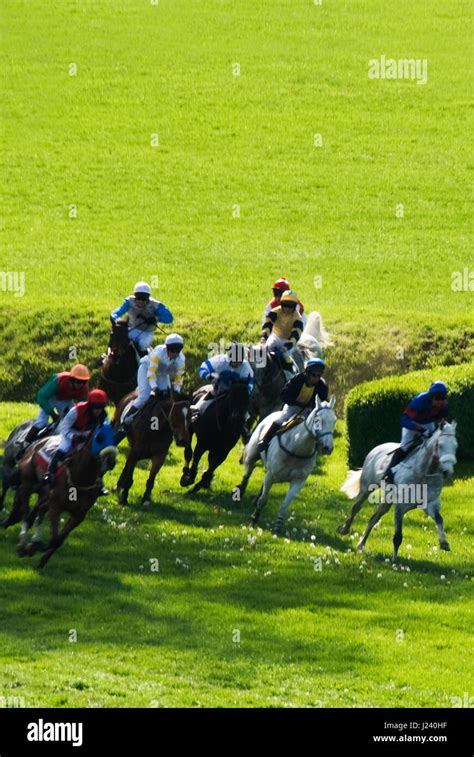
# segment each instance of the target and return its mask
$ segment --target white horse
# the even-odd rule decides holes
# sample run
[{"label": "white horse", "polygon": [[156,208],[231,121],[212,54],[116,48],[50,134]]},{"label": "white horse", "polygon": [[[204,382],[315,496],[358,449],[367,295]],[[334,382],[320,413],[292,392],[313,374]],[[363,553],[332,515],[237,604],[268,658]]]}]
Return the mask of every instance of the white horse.
[{"label": "white horse", "polygon": [[[303,422],[273,437],[266,451],[261,454],[266,470],[264,482],[255,500],[256,508],[251,518],[253,524],[257,523],[260,514],[274,482],[290,482],[290,486],[278,515],[273,533],[280,534],[286,513],[291,502],[300,491],[314,467],[318,449],[325,454],[333,452],[334,442],[333,436],[336,416],[333,410],[335,399],[334,394],[328,402],[320,402],[317,396],[315,407]],[[258,443],[279,413],[279,411],[268,416],[257,426],[243,452],[242,461],[245,467],[245,473],[239,486],[240,496],[244,494],[250,477],[259,458]]]},{"label": "white horse", "polygon": [[296,349],[302,356],[304,360],[310,357],[323,357],[323,348],[330,346],[334,346],[334,342],[331,339],[323,324],[322,318],[319,312],[315,311],[311,311],[309,315],[301,336],[297,344]]},{"label": "white horse", "polygon": [[402,541],[402,526],[405,513],[418,506],[424,509],[437,525],[440,548],[449,552],[450,547],[443,528],[443,519],[440,513],[440,496],[444,479],[452,476],[456,459],[457,440],[455,435],[456,421],[450,423],[444,422],[440,424],[434,433],[403,461],[393,468],[393,485],[382,482],[390,460],[390,454],[398,445],[394,443],[386,443],[373,448],[365,459],[362,470],[350,471],[346,480],[341,489],[350,498],[356,498],[350,514],[337,531],[342,534],[347,534],[355,517],[370,492],[382,486],[384,492],[384,496],[371,518],[364,534],[357,545],[358,550],[362,550],[373,527],[394,503],[395,530],[393,540],[394,549],[392,559],[396,561],[399,547]]}]

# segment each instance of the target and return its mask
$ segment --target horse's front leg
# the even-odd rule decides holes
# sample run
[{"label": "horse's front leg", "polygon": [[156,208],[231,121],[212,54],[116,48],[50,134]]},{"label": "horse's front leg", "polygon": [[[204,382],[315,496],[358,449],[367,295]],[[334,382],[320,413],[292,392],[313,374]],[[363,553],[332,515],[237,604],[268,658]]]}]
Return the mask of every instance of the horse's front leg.
[{"label": "horse's front leg", "polygon": [[180,481],[180,486],[187,486],[194,482],[190,478],[190,466],[193,456],[192,440],[193,434],[193,430],[191,425],[189,428],[189,439],[184,449],[184,457],[185,463],[183,467],[182,475]]},{"label": "horse's front leg", "polygon": [[200,460],[206,450],[204,444],[200,441],[198,436],[196,446],[194,450],[192,464],[186,476],[183,472],[182,482],[184,478],[187,483],[182,483],[183,486],[188,486],[194,482],[196,478],[197,473]]},{"label": "horse's front leg", "polygon": [[53,506],[50,510],[50,517],[52,533],[52,537],[45,550],[45,551],[38,564],[38,568],[44,567],[49,560],[62,544],[70,532],[80,524],[84,520],[87,510],[83,509],[70,515],[69,519],[65,524],[61,532],[58,534],[59,518],[60,513],[59,509]]},{"label": "horse's front leg", "polygon": [[437,527],[440,549],[446,551],[450,551],[450,546],[445,533],[444,528],[444,523],[440,511],[441,504],[440,503],[440,499],[438,499],[433,502],[429,504],[427,508],[427,513],[435,522]]},{"label": "horse's front leg", "polygon": [[166,456],[167,450],[164,450],[157,453],[153,457],[149,476],[146,485],[145,491],[142,498],[142,507],[147,508],[150,506],[152,493],[156,477],[164,462]]},{"label": "horse's front leg", "polygon": [[282,531],[283,524],[289,507],[292,501],[302,489],[306,480],[306,476],[305,478],[296,480],[291,483],[281,508],[280,508],[273,531],[273,534],[280,535]]},{"label": "horse's front leg", "polygon": [[127,458],[126,463],[123,469],[116,486],[117,491],[123,490],[119,497],[120,503],[125,507],[128,503],[128,497],[129,491],[133,483],[133,475],[135,467],[138,461],[137,455],[130,448]]},{"label": "horse's front leg", "polygon": [[254,511],[251,516],[250,521],[252,525],[256,525],[260,516],[262,510],[267,500],[273,481],[271,474],[267,470],[265,477],[264,482],[259,493],[254,501],[256,506]]},{"label": "horse's front leg", "polygon": [[391,506],[391,502],[382,502],[373,514],[370,519],[366,529],[363,535],[359,541],[357,545],[357,549],[361,552],[364,548],[367,540],[371,532],[371,531],[383,515],[388,512]]},{"label": "horse's front leg", "polygon": [[394,548],[392,556],[392,562],[396,562],[398,558],[398,551],[403,538],[402,527],[403,529],[403,519],[405,514],[405,510],[402,504],[396,503],[394,510],[394,520],[395,528],[394,532],[393,541]]}]

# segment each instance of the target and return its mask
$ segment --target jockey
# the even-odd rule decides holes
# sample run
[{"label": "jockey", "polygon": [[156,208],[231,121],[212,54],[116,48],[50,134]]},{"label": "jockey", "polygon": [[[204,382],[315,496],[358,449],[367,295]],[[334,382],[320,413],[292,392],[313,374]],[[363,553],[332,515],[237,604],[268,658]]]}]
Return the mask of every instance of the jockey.
[{"label": "jockey", "polygon": [[135,286],[133,295],[126,298],[120,307],[111,312],[111,319],[113,323],[128,313],[129,338],[136,345],[141,356],[146,354],[153,338],[153,334],[156,329],[158,322],[169,324],[173,321],[172,313],[163,303],[151,298],[151,286],[145,282],[138,282]]},{"label": "jockey", "polygon": [[141,359],[137,377],[139,396],[134,400],[123,421],[116,438],[116,444],[126,436],[126,430],[138,412],[146,403],[152,395],[164,400],[171,390],[171,382],[173,382],[173,393],[179,395],[182,389],[185,370],[185,357],[182,351],[184,344],[183,338],[177,333],[167,335],[164,345],[159,345]]},{"label": "jockey", "polygon": [[[54,479],[54,474],[61,461],[65,459],[76,441],[82,440],[86,441],[97,426],[101,426],[107,419],[105,407],[109,399],[103,390],[95,389],[89,393],[87,401],[79,403],[68,412],[59,425],[60,440],[59,445],[52,457],[47,470],[43,478],[43,483],[52,483]],[[102,493],[107,493],[105,489]]]},{"label": "jockey", "polygon": [[292,290],[287,290],[281,296],[279,305],[271,310],[262,328],[261,337],[261,342],[266,344],[267,351],[274,351],[281,356],[283,369],[290,374],[290,379],[293,373],[293,362],[289,353],[295,347],[301,336],[303,325],[298,308],[298,298]]},{"label": "jockey", "polygon": [[260,453],[266,450],[274,434],[288,421],[297,414],[302,412],[308,414],[314,409],[317,395],[322,402],[327,400],[329,391],[327,383],[322,376],[326,365],[321,358],[311,358],[306,363],[305,370],[299,373],[286,383],[280,395],[284,404],[279,416],[275,419],[258,444],[258,449]]},{"label": "jockey", "polygon": [[73,367],[70,372],[66,371],[54,374],[38,391],[37,398],[40,410],[36,420],[29,430],[22,444],[23,450],[36,439],[38,435],[47,425],[50,416],[55,424],[73,408],[74,401],[87,400],[89,393],[89,385],[90,373],[86,366],[79,364]]},{"label": "jockey", "polygon": [[[282,276],[274,282],[272,287],[273,297],[267,304],[265,308],[262,323],[265,323],[271,310],[275,308],[279,305],[282,294],[286,291],[290,290],[290,286],[286,277]],[[304,315],[304,306],[298,298],[298,310],[302,318],[303,324],[305,324],[306,317]]]},{"label": "jockey", "polygon": [[385,481],[393,484],[393,468],[401,462],[414,447],[421,437],[428,438],[436,429],[437,424],[447,417],[448,411],[448,388],[442,381],[434,381],[427,391],[417,394],[407,405],[400,419],[402,430],[401,445],[394,452],[388,469],[385,475]]},{"label": "jockey", "polygon": [[206,390],[197,402],[191,406],[193,420],[197,419],[217,397],[227,393],[232,382],[237,381],[247,381],[249,394],[253,391],[254,381],[253,371],[246,357],[246,350],[243,344],[236,342],[232,342],[227,349],[227,354],[216,355],[202,363],[199,369],[199,374],[204,381],[212,380],[212,385],[205,386]]}]

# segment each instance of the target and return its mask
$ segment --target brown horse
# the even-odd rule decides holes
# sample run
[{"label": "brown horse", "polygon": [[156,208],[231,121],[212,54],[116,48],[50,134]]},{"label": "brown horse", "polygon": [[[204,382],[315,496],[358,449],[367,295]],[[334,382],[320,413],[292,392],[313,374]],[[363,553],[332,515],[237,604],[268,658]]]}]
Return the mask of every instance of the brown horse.
[{"label": "brown horse", "polygon": [[137,372],[140,358],[133,344],[128,338],[128,321],[119,319],[112,324],[112,330],[110,334],[109,344],[107,353],[102,364],[101,376],[99,382],[99,387],[105,391],[110,399],[117,405],[119,401],[137,386]]},{"label": "brown horse", "polygon": [[[173,439],[178,446],[186,446],[189,441],[188,424],[189,398],[182,395],[175,396],[171,393],[166,399],[159,399],[152,396],[128,427],[127,434],[130,446],[126,463],[115,488],[120,493],[120,501],[122,505],[127,505],[129,491],[133,483],[133,472],[138,461],[144,459],[152,459],[151,468],[142,499],[142,506],[146,508],[150,505],[152,491],[156,477],[163,464]],[[136,397],[136,392],[132,392],[121,400],[118,406],[114,423],[118,425],[123,412],[129,402]]]},{"label": "brown horse", "polygon": [[[114,445],[114,431],[110,424],[106,423],[96,429],[85,444],[58,468],[53,486],[45,486],[41,483],[45,468],[45,461],[41,454],[42,449],[45,445],[58,447],[59,437],[39,441],[29,448],[19,464],[20,482],[18,488],[16,505],[23,520],[17,552],[21,556],[31,556],[38,550],[44,551],[38,567],[43,567],[62,544],[70,532],[82,522],[100,494],[102,486],[101,477],[107,470],[112,470],[116,463],[117,449]],[[51,528],[51,535],[47,546],[42,545],[40,533],[42,522],[48,512]],[[36,532],[31,543],[27,545],[27,533],[33,524],[37,518]],[[38,493],[38,501],[33,510],[29,512],[29,500],[33,493]],[[61,530],[59,530],[61,512],[69,512],[69,518]]]}]

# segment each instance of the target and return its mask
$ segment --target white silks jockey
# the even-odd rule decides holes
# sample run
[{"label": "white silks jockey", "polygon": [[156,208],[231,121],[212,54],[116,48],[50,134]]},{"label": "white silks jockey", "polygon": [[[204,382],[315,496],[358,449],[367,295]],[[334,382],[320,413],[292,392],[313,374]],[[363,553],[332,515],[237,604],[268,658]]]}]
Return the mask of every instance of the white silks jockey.
[{"label": "white silks jockey", "polygon": [[202,363],[199,369],[199,374],[204,381],[211,379],[212,383],[202,388],[205,390],[199,401],[191,406],[194,418],[203,414],[208,407],[218,395],[224,395],[228,390],[233,381],[247,381],[249,394],[253,391],[254,381],[253,371],[246,357],[246,351],[244,345],[233,341],[229,346],[226,354],[220,354],[207,359]]},{"label": "white silks jockey", "polygon": [[137,377],[139,395],[133,402],[122,422],[122,427],[119,432],[121,439],[125,435],[124,430],[132,421],[140,409],[146,404],[152,393],[159,398],[164,399],[169,393],[172,386],[174,394],[181,394],[185,371],[185,357],[182,351],[184,344],[184,340],[179,334],[173,333],[166,337],[165,343],[156,347],[148,354],[141,359]]},{"label": "white silks jockey", "polygon": [[173,321],[172,313],[163,303],[151,298],[151,286],[145,282],[139,282],[135,285],[133,295],[125,298],[121,306],[113,311],[110,316],[113,323],[125,316],[128,317],[129,338],[137,347],[140,353],[144,355],[151,344],[158,322],[169,324]]}]

